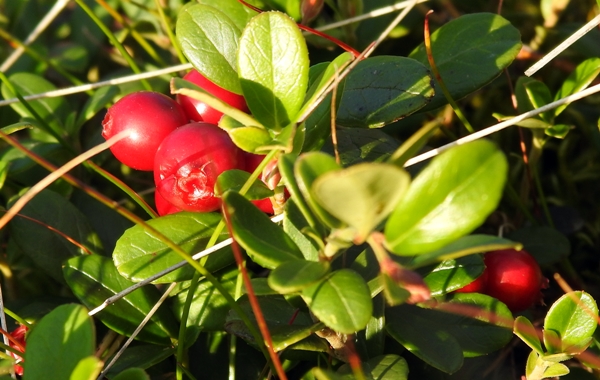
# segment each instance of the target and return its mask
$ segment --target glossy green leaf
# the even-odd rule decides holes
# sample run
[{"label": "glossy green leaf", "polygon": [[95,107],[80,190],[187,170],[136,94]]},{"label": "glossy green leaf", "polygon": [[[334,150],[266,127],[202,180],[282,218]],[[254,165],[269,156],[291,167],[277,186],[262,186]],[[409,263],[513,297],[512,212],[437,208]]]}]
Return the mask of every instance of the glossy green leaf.
[{"label": "glossy green leaf", "polygon": [[445,260],[450,260],[477,253],[481,253],[496,250],[513,248],[517,249],[521,248],[521,244],[513,241],[495,236],[489,235],[474,234],[462,237],[440,249],[421,255],[414,257],[407,265],[413,269]]},{"label": "glossy green leaf", "polygon": [[[92,309],[100,305],[108,298],[135,284],[122,277],[117,271],[111,260],[100,255],[76,256],[68,261],[63,268],[65,279],[75,296],[88,308]],[[129,336],[134,331],[160,298],[160,293],[154,286],[145,286],[125,296],[98,313],[96,317],[107,326],[117,332]],[[174,317],[167,308],[161,306],[138,335],[137,339],[157,344],[166,345],[171,344],[170,337],[177,337],[177,327]]]},{"label": "glossy green leaf", "polygon": [[258,127],[250,126],[235,128],[228,131],[233,142],[239,147],[245,151],[258,154],[265,153],[261,148],[272,145],[272,139],[267,130]]},{"label": "glossy green leaf", "polygon": [[377,128],[402,118],[411,114],[427,105],[434,95],[434,91],[428,69],[421,63],[414,59],[396,56],[379,56],[362,60],[351,72],[346,79],[343,95],[337,114],[337,121],[341,126],[364,128]]},{"label": "glossy green leaf", "polygon": [[547,266],[558,263],[570,254],[571,248],[569,239],[564,235],[552,227],[544,226],[529,226],[519,229],[507,235],[507,238],[523,244],[523,249],[533,255],[538,263],[542,266]]},{"label": "glossy green leaf", "polygon": [[570,372],[569,368],[565,365],[561,363],[554,363],[545,370],[543,374],[544,378],[552,378],[561,376],[569,374]]},{"label": "glossy green leaf", "polygon": [[332,329],[343,333],[350,334],[365,328],[372,315],[373,307],[369,289],[361,276],[349,269],[342,269],[331,274],[324,280],[302,290],[302,296],[312,312],[319,320]]},{"label": "glossy green leaf", "polygon": [[485,267],[481,255],[470,255],[457,259],[445,260],[432,269],[423,279],[431,291],[431,295],[434,297],[449,293],[455,290],[459,289],[473,281],[482,274]]},{"label": "glossy green leaf", "polygon": [[[302,252],[304,257],[306,260],[317,261],[319,260],[319,252],[318,235],[309,225],[296,204],[296,198],[292,199],[288,199],[285,206],[284,217],[282,225],[285,232],[296,244]],[[312,237],[307,234],[308,230],[312,235]]]},{"label": "glossy green leaf", "polygon": [[94,354],[95,346],[95,330],[92,318],[87,315],[88,311],[83,306],[74,304],[67,304],[58,307],[38,321],[27,337],[27,345],[24,357],[25,363],[23,380],[48,378],[49,374],[55,379],[69,379],[71,375],[81,360]]},{"label": "glossy green leaf", "polygon": [[95,356],[89,356],[80,360],[71,374],[70,379],[91,380],[97,379],[98,376],[102,370],[104,363],[100,359]]},{"label": "glossy green leaf", "polygon": [[211,81],[223,88],[237,94],[241,94],[241,88],[237,72],[236,57],[241,31],[235,23],[226,14],[211,6],[198,4],[185,8],[178,16],[176,27],[176,34],[184,54],[196,69]]},{"label": "glossy green leaf", "polygon": [[[600,73],[600,58],[593,57],[586,60],[579,64],[573,72],[569,75],[555,95],[554,100],[558,100],[578,92],[589,86]],[[556,107],[553,112],[555,117],[562,113],[569,103]]]},{"label": "glossy green leaf", "polygon": [[473,357],[487,354],[499,349],[509,342],[512,337],[512,324],[502,325],[503,321],[510,321],[512,316],[507,307],[493,298],[482,294],[471,293],[467,294],[454,294],[450,301],[457,306],[462,305],[479,308],[498,317],[498,320],[491,323],[484,314],[475,319],[434,309],[428,309],[410,305],[402,305],[386,310],[387,330],[391,335],[413,353],[429,364],[443,371],[450,373],[455,372],[462,364],[462,357]]},{"label": "glossy green leaf", "polygon": [[[514,60],[521,48],[521,39],[520,32],[507,20],[497,14],[489,13],[475,13],[461,16],[449,22],[431,34],[431,47],[436,65],[445,84],[453,98],[457,100],[481,88],[495,78]],[[435,96],[427,107],[423,111],[434,109],[447,103],[443,93],[435,83]],[[428,61],[424,44],[422,44],[411,53],[410,57],[416,59],[428,67]]]},{"label": "glossy green leaf", "polygon": [[150,378],[146,372],[142,369],[138,368],[128,368],[115,376],[111,379],[116,380],[150,380]]},{"label": "glossy green leaf", "polygon": [[[222,194],[229,190],[239,192],[252,173],[250,173],[242,170],[234,169],[232,170],[228,170],[219,175],[217,179],[217,183],[215,185],[215,194]],[[248,199],[254,200],[267,198],[274,195],[273,191],[268,188],[266,184],[259,179],[257,179],[244,196]]]},{"label": "glossy green leaf", "polygon": [[[406,380],[408,377],[409,367],[405,359],[397,355],[390,354],[375,357],[365,362],[361,363],[363,372],[369,375],[374,380]],[[348,375],[352,375],[352,370],[349,364],[345,364],[339,368],[337,372],[339,374]]]},{"label": "glossy green leaf", "polygon": [[[67,259],[76,256],[91,253],[102,253],[102,246],[98,236],[92,229],[86,217],[72,204],[59,194],[50,190],[44,190],[26,204],[26,205],[10,223],[10,234],[22,251],[34,261],[36,265],[58,281],[63,281],[62,266]],[[86,251],[67,239],[72,240],[86,247]],[[9,203],[9,208],[14,203],[15,199]]]},{"label": "glossy green leaf", "polygon": [[355,378],[351,375],[341,375],[329,370],[323,368],[317,367],[316,367],[312,369],[311,374],[317,380],[350,380]]},{"label": "glossy green leaf", "polygon": [[[552,99],[549,88],[542,82],[536,80],[532,80],[524,84],[524,89],[530,103],[533,109],[539,108],[551,102]],[[541,113],[540,116],[545,122],[552,123],[552,117],[551,113]]]},{"label": "glossy green leaf", "polygon": [[380,277],[381,285],[383,289],[383,293],[387,303],[391,306],[395,306],[400,305],[404,303],[410,298],[411,294],[410,292],[402,287],[395,281],[386,274],[381,274]]},{"label": "glossy green leaf", "polygon": [[547,135],[551,137],[559,138],[560,139],[564,139],[570,131],[572,129],[574,129],[574,126],[563,124],[555,124],[545,129],[544,132]]},{"label": "glossy green leaf", "polygon": [[234,236],[237,241],[247,252],[253,261],[266,268],[273,269],[287,261],[294,260],[302,257],[302,253],[289,236],[285,233],[281,227],[275,224],[259,209],[238,193],[234,192],[228,192],[223,197],[223,202],[230,216]]},{"label": "glossy green leaf", "polygon": [[535,328],[531,322],[527,318],[523,316],[519,316],[515,319],[514,328],[514,334],[518,336],[522,340],[532,349],[537,353],[541,355],[545,353],[544,352],[540,340],[538,336]]},{"label": "glossy green leaf", "polygon": [[371,359],[384,354],[385,350],[386,333],[385,328],[385,314],[386,302],[383,296],[376,296],[372,298],[373,302],[373,314],[365,328],[356,334],[355,346],[357,351],[361,358]]},{"label": "glossy green leaf", "polygon": [[469,233],[479,226],[497,206],[501,198],[507,173],[507,161],[503,153],[489,140],[480,140],[452,148],[433,159],[430,163],[415,179],[404,196],[390,216],[385,227],[386,245],[391,251],[400,255],[414,255],[434,251]]},{"label": "glossy green leaf", "polygon": [[[399,146],[398,141],[379,129],[368,129],[346,128],[338,127],[336,132],[337,134],[337,149],[340,156],[341,166],[346,167],[363,162],[385,162]],[[322,148],[322,151],[334,155],[333,143],[329,139]]]},{"label": "glossy green leaf", "polygon": [[588,339],[592,336],[596,329],[597,325],[598,307],[596,302],[590,294],[580,291],[576,291],[564,295],[555,302],[550,308],[545,318],[544,325],[544,330],[549,330],[555,332],[560,340],[560,352],[569,352],[570,349],[587,344]]},{"label": "glossy green leaf", "polygon": [[[136,282],[141,281],[171,266],[182,262],[183,258],[176,253],[163,242],[148,232],[139,224],[125,231],[119,240],[113,253],[113,259],[119,273],[129,280]],[[180,212],[175,214],[168,215],[148,221],[147,223],[177,244],[186,252],[192,255],[204,250],[216,227],[222,218],[218,213],[202,213]],[[226,247],[210,255],[205,265],[207,270],[212,271],[219,269],[233,262],[233,258],[230,248]],[[156,283],[166,283],[190,279],[195,271],[191,266],[185,266],[172,272],[157,280]],[[224,230],[219,237],[219,241],[230,237]]]},{"label": "glossy green leaf", "polygon": [[268,281],[270,287],[282,294],[291,293],[299,291],[322,279],[326,276],[330,269],[329,261],[319,262],[301,260],[288,261],[280,265],[269,274]]},{"label": "glossy green leaf", "polygon": [[392,211],[398,202],[406,192],[410,182],[410,178],[407,172],[391,164],[379,163],[363,163],[341,170],[331,171],[320,176],[314,181],[311,191],[313,196],[322,207],[335,217],[347,225],[355,229],[356,235],[354,242],[364,242],[368,236]]},{"label": "glossy green leaf", "polygon": [[238,70],[243,91],[249,108],[254,116],[264,125],[268,128],[277,131],[286,126],[294,119],[303,102],[308,82],[308,71],[309,67],[307,47],[303,37],[295,22],[285,15],[277,12],[264,12],[253,18],[244,30],[241,37],[238,58]]},{"label": "glossy green leaf", "polygon": [[[187,321],[187,325],[188,329],[194,329],[198,331],[223,331],[225,320],[230,309],[230,307],[221,293],[217,291],[212,283],[207,280],[199,282],[194,292]],[[236,268],[219,275],[218,279],[226,290],[233,296],[235,292],[238,272]],[[172,309],[179,320],[181,318],[189,292],[189,288],[179,293],[174,297]]]},{"label": "glossy green leaf", "polygon": [[316,179],[320,176],[326,173],[335,171],[341,169],[333,157],[321,152],[310,152],[302,155],[297,159],[294,165],[294,176],[299,190],[313,212],[319,217],[322,222],[331,227],[341,227],[342,223],[336,218],[329,213],[317,202],[312,193],[312,187]]},{"label": "glossy green leaf", "polygon": [[[38,100],[30,101],[28,103],[41,118],[60,134],[64,133],[64,126],[63,122],[67,117],[70,112],[69,106],[64,97],[49,97]],[[10,75],[9,80],[21,96],[31,95],[56,90],[55,86],[44,78],[32,73],[21,72]],[[14,103],[10,105],[19,115],[33,119],[34,117],[26,107],[20,103]],[[3,83],[1,87],[2,96],[6,99],[13,98],[17,96]]]},{"label": "glossy green leaf", "polygon": [[[0,152],[0,161],[10,162],[9,173],[11,180],[25,186],[32,186],[49,174],[48,171],[37,164],[22,151],[12,147],[8,147]],[[32,152],[44,158],[54,165],[60,166],[64,164],[72,158],[72,153],[57,143],[49,143],[26,139],[20,141],[22,145]]]},{"label": "glossy green leaf", "polygon": [[244,30],[243,29],[251,18],[256,15],[255,11],[245,6],[237,0],[198,0],[197,3],[208,5],[215,8],[219,10],[230,18],[240,30]]}]

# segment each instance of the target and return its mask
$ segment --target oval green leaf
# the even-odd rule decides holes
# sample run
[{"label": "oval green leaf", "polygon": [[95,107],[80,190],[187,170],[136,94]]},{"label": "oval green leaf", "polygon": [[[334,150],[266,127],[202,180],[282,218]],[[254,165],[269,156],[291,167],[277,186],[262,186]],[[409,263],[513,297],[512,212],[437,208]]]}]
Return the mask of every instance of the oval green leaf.
[{"label": "oval green leaf", "polygon": [[[489,13],[475,13],[461,16],[449,22],[434,32],[431,36],[431,47],[435,63],[444,82],[453,98],[457,100],[479,89],[494,79],[514,60],[521,48],[521,38],[519,30],[513,26],[510,22],[497,14]],[[435,95],[431,102],[422,111],[434,109],[448,103],[436,82],[435,87]],[[420,44],[409,56],[429,67],[427,56],[424,44]]]},{"label": "oval green leaf", "polygon": [[[381,380],[406,380],[408,377],[409,367],[405,359],[397,355],[391,354],[378,356],[360,364],[364,372],[370,374],[372,379]],[[352,370],[349,364],[345,364],[339,368],[337,372],[339,374],[348,375],[352,375]]]},{"label": "oval green leaf", "polygon": [[[130,280],[136,282],[141,281],[173,265],[180,263],[183,259],[163,242],[148,232],[139,224],[125,231],[125,232],[117,242],[113,255],[113,260],[120,274]],[[147,223],[177,244],[187,253],[194,254],[204,250],[216,227],[222,219],[220,215],[215,213],[202,213],[180,212],[175,214],[168,215],[148,221]],[[205,268],[212,272],[234,262],[229,246],[211,254],[205,264]],[[155,283],[166,283],[191,279],[195,269],[189,266],[185,266],[158,279]],[[223,240],[229,237],[226,232],[222,232],[218,240]]]},{"label": "oval green leaf", "polygon": [[249,108],[254,116],[258,120],[269,129],[278,130],[288,125],[295,117],[303,102],[308,83],[308,72],[309,68],[308,53],[305,40],[295,22],[286,15],[276,12],[265,12],[253,18],[244,30],[241,37],[238,58],[238,70],[243,91]]},{"label": "oval green leaf", "polygon": [[428,104],[434,95],[434,91],[428,69],[422,63],[410,58],[394,56],[379,56],[362,60],[351,72],[346,79],[342,98],[337,114],[337,121],[341,126],[364,128],[378,128],[409,115]]},{"label": "oval green leaf", "polygon": [[261,211],[249,201],[238,193],[230,191],[223,196],[223,201],[231,220],[232,228],[234,236],[237,241],[247,252],[253,261],[266,268],[270,269],[274,269],[284,262],[297,259],[302,258],[302,254],[300,250],[289,236],[284,232],[282,228],[274,223]]},{"label": "oval green leaf", "polygon": [[331,274],[324,280],[302,290],[302,297],[316,317],[327,326],[336,331],[348,334],[364,329],[372,316],[373,306],[369,289],[362,277],[350,269],[342,269]]},{"label": "oval green leaf", "polygon": [[535,328],[531,322],[524,316],[518,316],[515,320],[513,332],[522,340],[533,350],[540,355],[544,354],[539,337]]},{"label": "oval green leaf", "polygon": [[94,354],[95,346],[95,330],[92,318],[88,316],[88,312],[83,306],[74,304],[67,304],[58,307],[38,321],[27,337],[27,348],[24,355],[25,367],[23,379],[41,379],[48,378],[49,374],[55,379],[69,379],[81,360]]},{"label": "oval green leaf", "polygon": [[431,292],[431,296],[435,297],[440,296],[461,288],[470,283],[482,274],[485,268],[481,255],[470,255],[462,258],[443,261],[434,268],[423,278]]},{"label": "oval green leaf", "polygon": [[479,140],[474,142],[452,148],[434,159],[416,178],[389,218],[385,227],[386,244],[390,251],[400,255],[416,255],[436,250],[469,233],[479,226],[497,206],[501,198],[507,174],[507,161],[503,153],[489,140]]},{"label": "oval green leaf", "polygon": [[201,4],[197,4],[183,9],[178,16],[176,27],[177,38],[185,55],[196,69],[212,82],[225,89],[238,94],[242,93],[237,71],[236,58],[241,31],[235,23],[224,13],[213,7]]},{"label": "oval green leaf", "polygon": [[364,242],[372,231],[388,216],[405,193],[410,183],[410,178],[407,172],[394,165],[382,163],[361,163],[342,170],[331,171],[320,176],[313,183],[311,193],[321,206],[336,218],[356,230],[355,242]]},{"label": "oval green leaf", "polygon": [[[108,298],[135,284],[122,277],[117,271],[113,263],[110,259],[98,255],[76,256],[69,260],[63,268],[64,275],[67,283],[77,298],[87,307],[91,309],[100,305]],[[125,296],[98,313],[97,318],[110,328],[119,333],[130,336],[154,306],[161,296],[159,292],[154,286],[145,286]],[[136,339],[156,344],[167,345],[171,343],[170,338],[177,338],[177,325],[173,316],[168,309],[161,306],[138,335]]]},{"label": "oval green leaf", "polygon": [[271,272],[268,278],[268,286],[282,294],[292,293],[299,291],[322,279],[326,276],[330,269],[329,262],[318,262],[302,260],[294,260],[283,263]]},{"label": "oval green leaf", "polygon": [[[231,170],[228,170],[219,175],[217,179],[217,183],[215,185],[215,194],[222,194],[229,190],[232,190],[238,192],[250,177],[251,173],[242,170],[235,169]],[[268,188],[266,184],[259,179],[256,179],[244,196],[248,199],[253,200],[264,199],[274,195],[273,191]]]},{"label": "oval green leaf", "polygon": [[[50,190],[44,190],[26,204],[26,205],[14,219],[10,222],[11,236],[24,253],[32,259],[34,263],[58,281],[64,281],[61,267],[67,259],[80,255],[92,253],[102,253],[102,247],[99,237],[92,229],[88,220],[76,207],[62,196]],[[71,239],[84,247],[84,249],[67,239]],[[13,204],[15,200],[9,203],[9,207]]]},{"label": "oval green leaf", "polygon": [[595,332],[597,325],[598,307],[596,302],[590,294],[582,291],[576,291],[564,295],[560,298],[552,305],[547,314],[544,323],[544,329],[555,332],[560,340],[560,344],[561,352],[570,352],[579,348],[587,344],[589,340]]}]

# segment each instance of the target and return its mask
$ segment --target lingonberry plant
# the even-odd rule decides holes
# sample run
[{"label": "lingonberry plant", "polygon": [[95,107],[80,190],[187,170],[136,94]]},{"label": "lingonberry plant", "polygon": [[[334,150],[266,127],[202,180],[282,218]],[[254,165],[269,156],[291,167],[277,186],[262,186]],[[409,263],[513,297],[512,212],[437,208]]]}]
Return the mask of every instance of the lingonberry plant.
[{"label": "lingonberry plant", "polygon": [[[596,182],[600,147],[597,76],[600,72],[599,32],[595,29],[530,78],[522,71],[599,12],[593,3],[524,2],[395,2],[390,0],[272,1],[205,0],[194,2],[58,1],[45,19],[46,0],[15,0],[0,8],[0,36],[11,43],[0,51],[1,106],[0,111],[0,197],[8,212],[0,220],[2,241],[0,322],[7,338],[14,323],[31,326],[22,363],[15,363],[11,343],[5,339],[0,377],[22,364],[24,379],[114,378],[361,379],[504,379],[524,376],[530,380],[564,376],[588,380],[600,366],[596,298],[599,237]],[[303,34],[310,26],[327,27],[332,37]],[[539,303],[545,276],[551,280]],[[32,20],[41,23],[28,38]],[[213,111],[191,115],[200,108]]]}]

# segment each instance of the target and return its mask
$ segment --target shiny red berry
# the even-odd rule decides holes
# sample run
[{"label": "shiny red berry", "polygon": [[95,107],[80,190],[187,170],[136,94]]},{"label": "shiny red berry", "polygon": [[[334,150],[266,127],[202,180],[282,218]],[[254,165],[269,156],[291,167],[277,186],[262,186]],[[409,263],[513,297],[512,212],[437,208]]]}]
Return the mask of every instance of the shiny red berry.
[{"label": "shiny red berry", "polygon": [[175,213],[182,211],[182,210],[173,205],[166,200],[161,196],[159,191],[155,191],[155,204],[157,213],[161,216],[167,215]]},{"label": "shiny red berry", "polygon": [[[12,341],[9,341],[9,346],[19,351],[24,353],[25,345],[26,345],[25,338],[26,333],[28,330],[27,326],[21,325],[14,330],[9,334],[20,344],[16,344]],[[14,364],[13,368],[17,375],[22,376],[23,374],[23,367],[18,364]],[[22,357],[13,353],[10,353],[11,356],[16,359],[17,363],[24,361]]]},{"label": "shiny red berry", "polygon": [[126,95],[109,108],[102,123],[103,128],[102,135],[106,140],[125,130],[131,130],[131,135],[113,145],[110,149],[118,160],[129,167],[139,170],[151,171],[154,167],[154,157],[159,146],[164,138],[178,127],[187,123],[188,119],[180,105],[174,100],[160,93],[148,91],[141,91]]},{"label": "shiny red berry", "polygon": [[241,152],[232,141],[227,133],[215,125],[207,123],[190,123],[175,130],[164,139],[156,154],[154,177],[157,190],[165,200],[181,210],[201,212],[209,212],[217,210],[220,206],[220,199],[214,195],[214,188],[217,177],[224,171],[234,169],[242,169]]},{"label": "shiny red berry", "polygon": [[[249,112],[245,100],[243,96],[224,89],[215,84],[206,78],[196,70],[193,69],[184,76],[183,79],[190,81],[209,93],[232,106],[245,112]],[[223,113],[212,108],[203,102],[184,95],[177,95],[177,101],[181,104],[189,119],[195,121],[203,121],[217,125],[223,114]]]},{"label": "shiny red berry", "polygon": [[506,304],[511,311],[516,312],[525,310],[537,303],[540,303],[542,299],[541,289],[545,286],[547,281],[544,277],[538,264],[533,256],[524,250],[519,251],[512,249],[507,249],[487,253],[484,258],[487,275],[487,285],[486,294],[496,298]]}]

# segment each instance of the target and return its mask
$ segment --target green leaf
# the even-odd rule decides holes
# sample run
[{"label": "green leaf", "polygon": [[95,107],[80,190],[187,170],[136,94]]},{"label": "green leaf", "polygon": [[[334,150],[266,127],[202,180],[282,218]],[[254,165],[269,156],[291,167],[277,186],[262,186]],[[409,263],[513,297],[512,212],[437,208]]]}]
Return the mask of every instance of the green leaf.
[{"label": "green leaf", "polygon": [[[435,63],[445,84],[453,98],[457,100],[479,89],[494,79],[514,60],[521,48],[521,37],[519,31],[508,21],[499,15],[490,13],[475,13],[461,16],[449,22],[434,32],[431,36],[431,47]],[[436,82],[435,87],[435,95],[431,102],[422,111],[431,110],[448,103]],[[429,67],[427,56],[423,43],[411,53],[410,57],[416,59],[425,65]]]},{"label": "green leaf", "polygon": [[[385,162],[399,146],[397,140],[391,137],[386,133],[379,129],[368,129],[346,128],[338,127],[336,131],[337,135],[337,149],[340,156],[341,165],[345,167],[364,162]],[[333,142],[327,140],[321,150],[334,156]]]},{"label": "green leaf", "polygon": [[301,290],[322,279],[326,276],[330,269],[329,261],[317,262],[302,260],[288,261],[280,265],[269,274],[268,283],[271,288],[282,294],[293,293]]},{"label": "green leaf", "polygon": [[431,291],[431,296],[435,297],[440,296],[461,288],[470,283],[482,274],[485,268],[481,255],[470,255],[457,259],[445,260],[432,269],[423,279]]},{"label": "green leaf", "polygon": [[543,355],[544,353],[540,340],[538,336],[535,328],[531,322],[527,318],[523,316],[519,316],[515,319],[514,328],[514,334],[518,336],[524,342],[539,355]]},{"label": "green leaf", "polygon": [[275,224],[259,209],[238,193],[229,191],[223,197],[224,207],[226,207],[230,217],[234,236],[237,241],[247,252],[253,261],[266,268],[273,269],[285,262],[297,259],[302,257],[302,253],[289,236],[285,233],[281,227]]},{"label": "green leaf", "polygon": [[507,173],[507,162],[503,153],[489,140],[479,140],[474,142],[452,148],[434,159],[416,178],[389,218],[385,227],[386,244],[389,250],[400,255],[414,255],[434,251],[469,233],[482,224],[485,219],[497,206],[501,198]]},{"label": "green leaf", "polygon": [[334,158],[324,153],[318,152],[310,152],[302,155],[295,161],[294,168],[294,175],[296,183],[301,194],[308,204],[313,212],[327,225],[334,228],[341,227],[342,223],[336,218],[329,213],[317,202],[312,193],[312,187],[316,179],[320,176],[326,173],[335,171],[340,169]]},{"label": "green leaf", "polygon": [[137,368],[128,368],[112,378],[114,380],[150,380],[150,378],[143,369]]},{"label": "green leaf", "polygon": [[197,0],[198,3],[208,5],[217,9],[229,17],[240,30],[243,30],[246,25],[251,18],[256,15],[255,11],[245,6],[240,2],[236,0]]},{"label": "green leaf", "polygon": [[410,292],[402,287],[395,281],[389,277],[389,275],[382,273],[380,276],[381,285],[383,289],[383,293],[387,303],[391,306],[395,306],[400,305],[404,303],[410,298],[411,294]]},{"label": "green leaf", "polygon": [[411,268],[417,268],[437,262],[445,260],[455,259],[472,254],[486,252],[496,250],[512,248],[521,248],[520,244],[500,237],[489,235],[474,234],[462,237],[440,249],[421,255],[414,257],[407,265]]},{"label": "green leaf", "polygon": [[375,296],[373,299],[373,314],[365,328],[357,333],[356,336],[355,345],[360,358],[371,359],[384,354],[385,350],[386,333],[385,330],[385,313],[386,303],[383,296]]},{"label": "green leaf", "polygon": [[[527,95],[529,102],[533,108],[531,109],[536,109],[541,107],[551,102],[552,99],[549,88],[542,82],[535,80],[531,80],[524,84],[524,89]],[[553,119],[551,113],[544,112],[540,114],[541,119],[549,123],[551,123]]]},{"label": "green leaf", "polygon": [[[573,72],[569,75],[555,95],[554,100],[558,100],[578,92],[588,87],[600,73],[600,58],[593,57],[586,60],[579,64]],[[553,113],[555,117],[562,113],[569,103],[568,103],[554,109]]]},{"label": "green leaf", "polygon": [[[471,293],[467,294],[454,294],[450,299],[452,304],[480,308],[486,312],[475,319],[439,310],[422,308],[411,305],[402,305],[386,310],[387,330],[391,335],[413,353],[429,364],[443,371],[450,373],[455,372],[462,364],[462,357],[473,357],[487,354],[499,349],[509,342],[512,336],[512,325],[502,325],[502,321],[511,320],[511,314],[507,307],[493,298],[482,294]],[[498,320],[490,321],[485,317],[488,313],[497,316]],[[480,338],[485,335],[485,339]]]},{"label": "green leaf", "polygon": [[544,378],[552,378],[562,376],[570,373],[570,372],[569,368],[565,365],[561,363],[555,363],[550,366],[545,370],[543,374]]},{"label": "green leaf", "polygon": [[[223,331],[225,320],[230,309],[230,307],[223,295],[215,289],[214,285],[209,280],[204,280],[199,282],[194,292],[191,305],[190,305],[188,318],[186,324],[189,329],[194,329],[198,331]],[[217,278],[226,290],[233,296],[235,292],[238,272],[236,268],[224,273]],[[179,293],[174,297],[172,309],[179,320],[181,319],[189,292],[189,287],[184,291]]]},{"label": "green leaf", "polygon": [[237,94],[242,94],[237,71],[236,57],[241,31],[235,23],[225,14],[214,7],[201,4],[197,4],[183,9],[179,14],[176,26],[176,35],[184,54],[196,69],[205,77],[222,88]]},{"label": "green leaf", "polygon": [[38,321],[27,337],[27,347],[24,357],[25,363],[23,380],[48,378],[49,374],[55,379],[69,379],[81,360],[94,354],[95,346],[95,331],[92,318],[87,315],[87,310],[80,305],[72,304],[67,304],[58,307]]},{"label": "green leaf", "polygon": [[[108,298],[135,284],[122,277],[117,271],[111,260],[100,255],[76,256],[68,261],[63,269],[66,281],[76,297],[87,307],[91,309],[100,305]],[[154,306],[161,296],[159,292],[154,286],[145,286],[125,296],[98,313],[96,317],[108,327],[121,334],[130,335],[138,326]],[[138,335],[137,339],[156,344],[167,345],[171,343],[170,337],[177,337],[177,326],[172,314],[165,308],[161,306]]]},{"label": "green leaf", "polygon": [[[136,282],[141,281],[171,266],[182,262],[183,258],[176,253],[163,242],[148,232],[139,224],[125,231],[119,240],[113,253],[113,259],[118,272],[129,280]],[[170,239],[186,252],[192,255],[204,250],[216,227],[222,219],[220,215],[215,213],[202,213],[181,212],[150,220],[147,223]],[[207,270],[214,271],[232,263],[233,259],[230,247],[227,247],[211,254],[204,265]],[[184,266],[156,280],[156,283],[166,283],[190,279],[195,271],[191,266]],[[224,231],[219,235],[219,241],[229,238],[228,234]]]},{"label": "green leaf", "polygon": [[273,144],[272,139],[267,130],[258,127],[250,126],[244,126],[228,130],[230,137],[235,144],[243,150],[251,153],[260,154],[265,152],[260,149]]},{"label": "green leaf", "polygon": [[[63,120],[66,120],[67,116],[71,111],[69,106],[64,97],[47,97],[42,99],[29,101],[28,102],[35,112],[60,135],[64,135],[64,129]],[[9,80],[21,96],[31,95],[56,90],[55,86],[44,78],[32,73],[21,72],[10,75]],[[21,117],[35,118],[24,105],[19,102],[10,105]],[[2,96],[6,99],[13,98],[17,96],[3,83],[1,87]]]},{"label": "green leaf", "polygon": [[[317,242],[318,233],[313,231],[300,211],[296,203],[296,198],[290,199],[286,202],[283,222],[282,226],[287,235],[293,240],[302,252],[304,257],[306,260],[317,261],[319,260],[319,246]],[[312,238],[305,233],[309,231],[312,233]]]},{"label": "green leaf", "polygon": [[[34,261],[37,265],[55,279],[63,282],[62,266],[67,259],[76,256],[91,253],[102,253],[102,246],[98,236],[92,229],[87,219],[75,206],[60,195],[50,190],[44,190],[28,202],[20,212],[10,223],[10,234],[22,251]],[[86,247],[87,251],[69,241],[68,238]],[[16,199],[8,203],[10,208]]]},{"label": "green leaf", "polygon": [[277,131],[286,126],[294,119],[303,102],[308,82],[308,72],[309,68],[308,53],[305,41],[295,22],[285,15],[275,12],[264,12],[253,18],[244,30],[241,37],[238,58],[238,70],[243,91],[249,108],[257,119],[269,129]]},{"label": "green leaf", "polygon": [[102,370],[104,363],[100,359],[95,356],[89,356],[80,360],[71,374],[70,379],[75,380],[92,380],[96,379]]},{"label": "green leaf", "polygon": [[563,139],[566,137],[570,130],[574,128],[574,126],[563,124],[556,124],[544,130],[545,134],[551,137],[560,138],[558,139]]},{"label": "green leaf", "polygon": [[355,228],[356,236],[354,240],[358,243],[365,241],[370,233],[390,214],[398,202],[406,192],[410,182],[410,178],[407,172],[391,164],[379,163],[363,163],[341,170],[331,171],[320,176],[313,183],[311,193],[324,209],[336,218],[349,226]]},{"label": "green leaf", "polygon": [[[365,362],[361,363],[363,372],[370,375],[373,380],[405,380],[408,378],[409,368],[405,359],[397,355],[391,354],[375,357]],[[339,374],[348,375],[352,375],[352,370],[349,364],[345,364],[339,368],[337,372]]]},{"label": "green leaf", "polygon": [[[228,170],[219,175],[217,179],[217,183],[215,185],[215,193],[220,195],[229,190],[239,192],[252,173],[250,173],[242,170],[234,169],[232,170]],[[274,195],[273,191],[269,189],[265,183],[258,178],[252,185],[245,195],[244,195],[247,199],[254,200],[264,199]]]},{"label": "green leaf", "polygon": [[342,269],[331,274],[324,280],[302,290],[302,297],[305,301],[314,315],[327,326],[336,331],[343,333],[350,334],[365,328],[372,315],[373,306],[369,289],[361,276],[349,269]]},{"label": "green leaf", "polygon": [[528,226],[519,229],[507,235],[508,239],[519,242],[523,244],[523,249],[533,255],[538,263],[543,267],[552,265],[558,263],[562,260],[567,258],[571,250],[570,242],[568,238],[557,230],[551,227],[545,226]]},{"label": "green leaf", "polygon": [[[434,95],[431,78],[428,69],[422,64],[414,59],[395,56],[379,56],[362,60],[351,72],[346,79],[344,90],[337,114],[337,122],[344,127],[371,128],[378,128],[409,115],[422,108],[428,103]],[[399,71],[403,75],[398,75]]]},{"label": "green leaf", "polygon": [[581,291],[576,291],[564,295],[555,302],[550,308],[546,316],[544,323],[544,330],[549,330],[555,332],[560,340],[560,352],[570,352],[569,349],[587,344],[589,339],[595,332],[597,325],[598,308],[596,303],[592,296],[585,292]]}]

